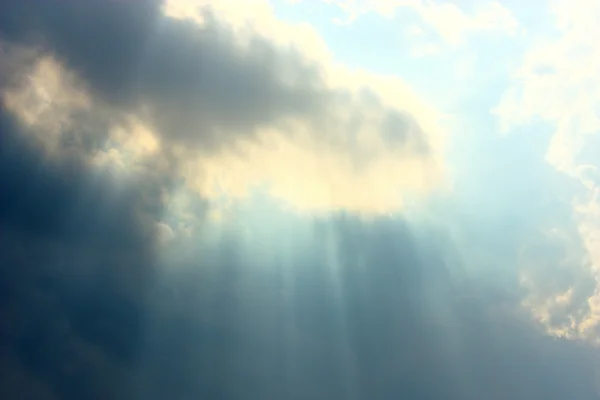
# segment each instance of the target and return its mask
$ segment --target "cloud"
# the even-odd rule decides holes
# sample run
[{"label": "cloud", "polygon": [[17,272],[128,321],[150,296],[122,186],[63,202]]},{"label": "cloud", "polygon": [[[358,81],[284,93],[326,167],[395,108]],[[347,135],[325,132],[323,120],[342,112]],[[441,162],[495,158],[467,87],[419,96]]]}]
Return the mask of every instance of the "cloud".
[{"label": "cloud", "polygon": [[28,231],[40,232],[48,236],[69,238],[73,240],[90,240],[132,246],[152,237],[151,224],[154,217],[151,208],[143,206],[138,186],[125,187],[116,185],[110,175],[99,173],[95,175],[93,181],[89,179],[89,170],[81,159],[74,157],[62,162],[49,161],[29,143],[22,140],[18,135],[23,135],[18,123],[3,108],[0,120],[2,135],[2,155],[0,180],[3,190],[0,196],[2,203],[0,211],[4,223],[17,226]]},{"label": "cloud", "polygon": [[[81,108],[103,109],[111,117],[110,139],[118,142],[119,125],[134,124],[139,134],[142,125],[146,141],[177,162],[180,174],[201,196],[215,199],[222,195],[240,197],[260,186],[301,210],[322,211],[345,209],[369,214],[396,211],[405,197],[424,194],[437,187],[442,178],[441,140],[435,124],[438,116],[396,79],[377,79],[364,73],[345,70],[316,53],[301,52],[308,47],[296,39],[286,46],[271,42],[271,35],[285,31],[272,23],[255,31],[251,24],[275,20],[267,11],[250,13],[246,21],[251,28],[244,27],[239,13],[225,3],[209,8],[200,2],[197,14],[189,14],[175,2],[165,9],[172,18],[161,17],[146,1],[135,14],[132,5],[103,5],[94,2],[74,7],[59,4],[50,12],[43,7],[29,9],[21,3],[9,3],[4,19],[25,11],[31,17],[16,29],[5,22],[2,30],[11,45],[43,48],[44,57],[37,64],[30,79],[23,79],[4,93],[5,104],[31,127],[51,124],[56,128],[69,122]],[[70,30],[80,29],[79,15],[93,15],[107,21],[131,18],[114,32],[101,34],[100,22],[89,23],[75,36]],[[119,156],[114,152],[95,156],[119,162]],[[37,40],[32,32],[42,31],[43,40]],[[111,40],[118,38],[119,46],[111,47]],[[96,49],[93,55],[86,54],[91,47]],[[54,96],[49,106],[47,96]],[[371,191],[371,196],[357,195]],[[46,134],[43,140],[54,140]]]},{"label": "cloud", "polygon": [[519,23],[507,8],[496,2],[491,2],[482,7],[471,15],[465,13],[457,6],[451,3],[431,3],[427,4],[420,2],[414,2],[413,7],[423,20],[425,24],[430,26],[447,42],[452,45],[456,45],[462,42],[466,35],[481,32],[496,32],[501,34],[516,35]]},{"label": "cloud", "polygon": [[565,173],[573,173],[577,162],[574,158],[582,155],[588,136],[596,134],[599,126],[594,106],[598,102],[597,79],[593,72],[600,59],[590,37],[590,31],[596,29],[595,24],[600,15],[600,11],[594,2],[583,2],[577,3],[555,2],[551,12],[555,18],[557,39],[547,38],[526,54],[521,66],[513,72],[513,84],[505,94],[495,111],[506,129],[517,124],[532,122],[535,118],[555,124],[556,131],[548,152],[548,161]]},{"label": "cloud", "polygon": [[572,195],[572,208],[570,220],[554,227],[564,239],[559,246],[566,246],[564,254],[544,268],[550,269],[556,262],[562,263],[561,269],[568,271],[569,276],[557,275],[555,279],[564,279],[558,287],[554,287],[553,280],[546,277],[538,277],[531,295],[538,300],[528,303],[528,307],[543,311],[544,316],[538,316],[545,321],[559,321],[553,329],[574,337],[582,337],[596,342],[598,338],[596,332],[598,323],[597,310],[597,237],[599,228],[597,214],[597,167],[599,119],[597,110],[600,98],[596,73],[600,54],[591,40],[597,28],[600,12],[596,3],[583,1],[574,3],[559,1],[551,3],[550,10],[555,22],[554,31],[539,40],[539,44],[528,51],[524,56],[521,64],[512,74],[512,83],[493,112],[497,115],[504,131],[508,131],[519,125],[530,125],[539,121],[552,126],[553,134],[546,153],[546,160],[558,171],[573,179],[577,186]]},{"label": "cloud", "polygon": [[369,12],[375,12],[388,18],[393,17],[398,9],[408,8],[416,13],[420,18],[424,25],[432,29],[445,43],[455,46],[462,43],[467,35],[482,32],[490,32],[511,35],[515,35],[519,27],[519,23],[509,10],[497,2],[491,2],[479,7],[474,13],[468,13],[452,2],[423,1],[419,0],[391,0],[369,1],[337,1],[325,0],[325,2],[333,4],[345,14],[345,23],[351,23],[362,15]]}]

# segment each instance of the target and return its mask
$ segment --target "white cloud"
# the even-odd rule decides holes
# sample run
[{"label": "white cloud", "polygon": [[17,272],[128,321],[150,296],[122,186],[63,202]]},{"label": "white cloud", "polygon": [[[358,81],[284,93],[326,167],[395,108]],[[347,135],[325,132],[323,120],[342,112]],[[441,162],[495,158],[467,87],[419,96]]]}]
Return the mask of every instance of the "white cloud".
[{"label": "white cloud", "polygon": [[556,124],[556,130],[548,154],[548,161],[565,173],[574,174],[577,166],[577,157],[584,149],[587,137],[600,131],[600,79],[597,74],[600,67],[600,51],[596,44],[595,38],[600,32],[600,3],[587,1],[571,2],[562,1],[554,3],[553,11],[557,22],[558,38],[546,40],[526,54],[522,64],[513,74],[513,84],[503,97],[499,105],[494,111],[498,116],[505,130],[513,126],[532,121],[536,118]]},{"label": "white cloud", "polygon": [[[572,251],[581,254],[579,259],[569,264],[574,271],[593,283],[597,288],[583,299],[577,291],[572,295],[580,298],[579,306],[571,309],[548,311],[549,315],[554,318],[564,315],[573,321],[569,326],[575,336],[597,341],[600,324],[600,222],[597,169],[600,165],[597,157],[600,153],[598,137],[600,130],[600,77],[597,72],[600,68],[600,51],[594,39],[600,35],[600,2],[583,1],[556,1],[551,3],[551,10],[556,22],[556,31],[525,54],[522,64],[512,75],[513,83],[503,96],[498,106],[493,111],[498,117],[503,130],[507,131],[515,126],[540,121],[552,124],[555,128],[546,156],[547,161],[559,171],[581,182],[580,191],[573,200],[573,217],[577,230],[569,234],[582,249]],[[546,296],[547,302],[561,294],[553,293]]]},{"label": "white cloud", "polygon": [[415,37],[422,36],[424,33],[423,29],[420,27],[416,25],[411,25],[406,29],[405,33],[407,37]]},{"label": "white cloud", "polygon": [[471,14],[467,14],[456,5],[449,2],[440,3],[411,1],[409,3],[419,15],[426,24],[430,26],[448,43],[452,45],[457,45],[461,43],[465,37],[469,34],[480,32],[496,32],[511,35],[515,35],[519,26],[518,22],[510,11],[497,2],[491,2],[480,8],[475,12]]},{"label": "white cloud", "polygon": [[472,13],[467,13],[454,3],[422,0],[366,0],[362,1],[348,0],[323,0],[327,3],[337,6],[345,15],[345,22],[350,23],[365,13],[374,12],[389,18],[393,16],[398,9],[407,8],[416,12],[424,24],[432,29],[447,43],[451,45],[459,45],[467,35],[479,32],[495,32],[510,35],[515,35],[519,27],[519,23],[509,10],[497,2],[490,2],[478,8]]},{"label": "white cloud", "polygon": [[411,50],[411,55],[416,58],[422,58],[432,56],[438,54],[443,50],[439,46],[433,43],[427,43],[429,44],[418,45],[414,46]]}]

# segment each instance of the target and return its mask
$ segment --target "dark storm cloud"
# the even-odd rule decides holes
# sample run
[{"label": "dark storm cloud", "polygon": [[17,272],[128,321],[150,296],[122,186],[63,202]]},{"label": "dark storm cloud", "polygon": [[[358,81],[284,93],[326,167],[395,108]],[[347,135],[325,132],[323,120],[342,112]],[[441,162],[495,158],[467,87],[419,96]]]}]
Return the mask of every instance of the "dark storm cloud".
[{"label": "dark storm cloud", "polygon": [[135,358],[142,332],[143,302],[153,276],[154,233],[152,228],[160,209],[143,203],[140,195],[151,182],[137,183],[125,188],[114,179],[91,171],[81,159],[76,157],[59,161],[49,159],[21,133],[24,128],[1,106],[0,111],[0,283],[0,345],[2,353],[0,364],[0,397],[10,399],[88,398],[93,399],[122,398],[120,380],[128,375],[128,367]]},{"label": "dark storm cloud", "polygon": [[[49,156],[27,136],[28,129],[0,103],[0,302],[1,328],[0,397],[10,399],[31,398],[42,399],[65,398],[120,398],[122,389],[119,383],[127,374],[127,364],[134,360],[142,332],[140,328],[145,294],[152,281],[155,236],[153,227],[161,212],[159,198],[146,199],[145,195],[157,186],[157,181],[147,175],[144,180],[123,182],[104,172],[91,170],[87,162],[87,154],[95,145],[83,142],[69,150],[68,157],[56,159]],[[75,135],[87,139],[101,136],[106,127],[103,119],[81,114],[72,129],[78,132],[63,132],[65,138]],[[30,59],[31,53],[18,52],[19,60]],[[10,85],[15,73],[3,82]]]},{"label": "dark storm cloud", "polygon": [[151,208],[144,209],[140,198],[139,187],[124,187],[116,184],[116,180],[107,174],[98,173],[92,174],[82,158],[75,157],[53,162],[46,157],[32,143],[25,140],[26,136],[22,131],[27,129],[2,107],[0,111],[0,189],[0,215],[3,225],[56,238],[60,237],[76,241],[84,241],[109,242],[126,246],[139,245],[141,241],[151,240],[150,221]]},{"label": "dark storm cloud", "polygon": [[0,275],[2,283],[0,301],[2,359],[0,363],[1,397],[8,399],[35,398],[41,399],[62,398],[122,398],[122,380],[126,378],[131,364],[135,358],[143,332],[140,328],[143,316],[140,301],[149,277],[149,270],[139,270],[150,265],[139,254],[129,259],[123,254],[107,254],[106,250],[87,246],[77,246],[58,239],[44,238],[2,229],[0,233]]},{"label": "dark storm cloud", "polygon": [[[74,125],[62,132],[64,140],[83,139],[75,145],[65,147],[67,157],[52,158],[32,140],[27,127],[0,103],[0,313],[2,322],[0,329],[0,397],[10,399],[32,398],[41,399],[66,398],[123,398],[121,380],[128,381],[129,366],[134,361],[142,333],[140,329],[146,292],[152,283],[154,246],[156,242],[154,226],[163,209],[159,196],[149,194],[167,186],[168,176],[144,176],[124,182],[105,171],[91,170],[87,157],[99,148],[94,139],[106,137],[108,124],[104,111],[74,116]],[[17,66],[24,61],[31,61],[34,53],[10,47],[1,63],[9,68],[2,71],[2,88],[11,87],[20,80],[23,73]]]}]

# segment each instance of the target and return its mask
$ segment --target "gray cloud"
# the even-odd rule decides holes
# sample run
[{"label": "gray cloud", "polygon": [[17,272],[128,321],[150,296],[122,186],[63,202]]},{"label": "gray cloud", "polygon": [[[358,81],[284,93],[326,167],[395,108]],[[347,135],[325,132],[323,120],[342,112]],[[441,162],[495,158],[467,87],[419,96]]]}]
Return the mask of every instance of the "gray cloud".
[{"label": "gray cloud", "polygon": [[39,150],[23,139],[23,135],[19,133],[22,127],[2,108],[0,112],[0,127],[2,147],[0,151],[0,184],[3,189],[0,195],[1,208],[0,213],[5,224],[17,226],[28,231],[39,232],[52,237],[68,237],[73,240],[87,240],[91,235],[102,241],[106,240],[128,246],[145,239],[143,218],[139,218],[134,211],[139,205],[137,190],[119,190],[112,184],[110,176],[96,176],[95,182],[91,181],[83,159],[72,158],[60,163],[47,162]]},{"label": "gray cloud", "polygon": [[[20,15],[30,16],[14,26],[5,22],[0,25],[5,36],[17,43],[41,46],[57,55],[68,67],[78,72],[96,95],[118,107],[124,106],[135,113],[142,105],[148,107],[148,117],[154,120],[161,134],[174,139],[201,140],[205,146],[217,140],[224,141],[228,132],[241,129],[250,134],[258,124],[269,123],[287,115],[315,114],[321,108],[318,75],[293,54],[281,54],[263,39],[255,37],[247,51],[242,50],[226,27],[212,17],[204,28],[192,22],[160,18],[160,2],[143,1],[132,4],[94,1],[83,3],[48,2],[44,6],[11,1],[5,6],[4,21]],[[293,86],[287,88],[282,81],[282,72],[290,73]]]}]

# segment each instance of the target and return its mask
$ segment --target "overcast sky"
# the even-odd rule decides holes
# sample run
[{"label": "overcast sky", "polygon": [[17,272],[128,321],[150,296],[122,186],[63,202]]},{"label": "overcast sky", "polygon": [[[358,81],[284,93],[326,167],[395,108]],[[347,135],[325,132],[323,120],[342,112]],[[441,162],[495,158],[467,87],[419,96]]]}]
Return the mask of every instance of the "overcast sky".
[{"label": "overcast sky", "polygon": [[600,399],[600,135],[600,47],[600,2],[593,0],[512,1],[460,0],[128,0],[3,0],[0,5],[0,395],[4,399],[518,399]]}]

